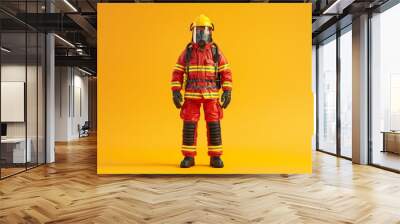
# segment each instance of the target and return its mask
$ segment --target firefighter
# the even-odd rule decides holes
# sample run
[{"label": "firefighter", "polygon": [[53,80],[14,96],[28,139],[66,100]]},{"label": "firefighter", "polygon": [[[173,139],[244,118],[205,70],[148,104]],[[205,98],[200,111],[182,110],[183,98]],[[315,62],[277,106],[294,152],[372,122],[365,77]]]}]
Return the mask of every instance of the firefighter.
[{"label": "firefighter", "polygon": [[[173,101],[176,107],[181,109],[180,116],[183,120],[183,137],[181,150],[184,157],[180,165],[181,168],[188,168],[195,165],[197,130],[201,104],[203,108],[207,125],[208,153],[210,157],[210,166],[216,168],[222,168],[224,165],[221,159],[222,151],[221,129],[220,122],[223,116],[223,109],[227,108],[231,100],[232,82],[231,70],[226,59],[212,39],[212,33],[214,30],[214,26],[211,20],[204,15],[200,15],[190,26],[192,33],[192,39],[180,56],[173,70],[171,83],[172,89]],[[222,106],[219,100],[219,93],[222,88],[223,92],[221,98]],[[182,98],[181,90],[185,90]]]}]

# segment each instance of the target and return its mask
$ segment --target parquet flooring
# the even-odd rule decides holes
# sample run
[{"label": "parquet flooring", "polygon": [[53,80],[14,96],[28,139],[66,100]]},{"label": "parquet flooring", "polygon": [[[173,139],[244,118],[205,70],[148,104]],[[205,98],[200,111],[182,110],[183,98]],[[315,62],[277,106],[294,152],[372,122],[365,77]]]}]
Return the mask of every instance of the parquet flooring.
[{"label": "parquet flooring", "polygon": [[94,137],[90,137],[66,144],[56,144],[56,163],[40,167],[0,181],[0,223],[212,223],[372,223],[400,223],[400,175],[368,166],[353,165],[351,162],[318,152],[314,153],[314,171],[312,175],[181,175],[112,175],[100,176],[96,174],[96,142]]}]

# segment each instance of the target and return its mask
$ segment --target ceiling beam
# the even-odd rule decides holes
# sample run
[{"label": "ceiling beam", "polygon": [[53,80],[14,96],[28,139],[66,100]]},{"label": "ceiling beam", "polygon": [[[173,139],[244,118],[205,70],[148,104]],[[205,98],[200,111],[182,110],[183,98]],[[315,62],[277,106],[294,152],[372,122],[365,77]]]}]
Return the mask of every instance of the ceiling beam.
[{"label": "ceiling beam", "polygon": [[55,56],[55,65],[58,66],[77,66],[86,67],[90,68],[95,71],[96,70],[97,62],[96,57],[88,56]]},{"label": "ceiling beam", "polygon": [[333,2],[333,3],[326,7],[326,8],[323,12],[323,14],[342,14],[344,10],[345,9],[350,5],[356,1],[354,0],[337,0]]},{"label": "ceiling beam", "polygon": [[67,16],[83,29],[91,38],[96,38],[97,36],[97,32],[96,28],[91,25],[86,18],[79,14],[68,14]]}]

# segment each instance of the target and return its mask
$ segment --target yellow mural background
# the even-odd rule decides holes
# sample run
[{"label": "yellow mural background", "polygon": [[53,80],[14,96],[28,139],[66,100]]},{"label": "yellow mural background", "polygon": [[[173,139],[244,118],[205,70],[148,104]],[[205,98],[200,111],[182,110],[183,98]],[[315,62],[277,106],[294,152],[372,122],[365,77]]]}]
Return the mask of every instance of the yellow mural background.
[{"label": "yellow mural background", "polygon": [[[98,9],[98,174],[218,174],[311,173],[312,163],[313,106],[311,64],[311,4],[266,4],[262,3],[248,4],[193,4],[157,4],[153,3],[133,4],[114,4],[100,3]],[[199,14],[204,14],[211,18],[215,25],[214,39],[229,61],[233,74],[233,88],[231,105],[224,112],[222,123],[222,133],[224,149],[223,159],[225,164],[224,169],[213,169],[208,166],[206,131],[203,116],[199,122],[198,139],[198,154],[195,167],[184,169],[179,168],[179,163],[182,158],[180,150],[182,125],[178,110],[173,105],[170,87],[171,71],[178,57],[192,37],[188,26]]]}]

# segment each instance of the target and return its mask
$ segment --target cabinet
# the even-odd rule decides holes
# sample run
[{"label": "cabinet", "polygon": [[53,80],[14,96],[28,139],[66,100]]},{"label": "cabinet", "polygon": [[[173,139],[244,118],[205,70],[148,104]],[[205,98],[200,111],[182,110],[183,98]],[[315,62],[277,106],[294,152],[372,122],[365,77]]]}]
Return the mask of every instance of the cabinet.
[{"label": "cabinet", "polygon": [[400,132],[396,132],[393,131],[389,132],[382,132],[383,134],[383,152],[390,152],[400,154]]}]

